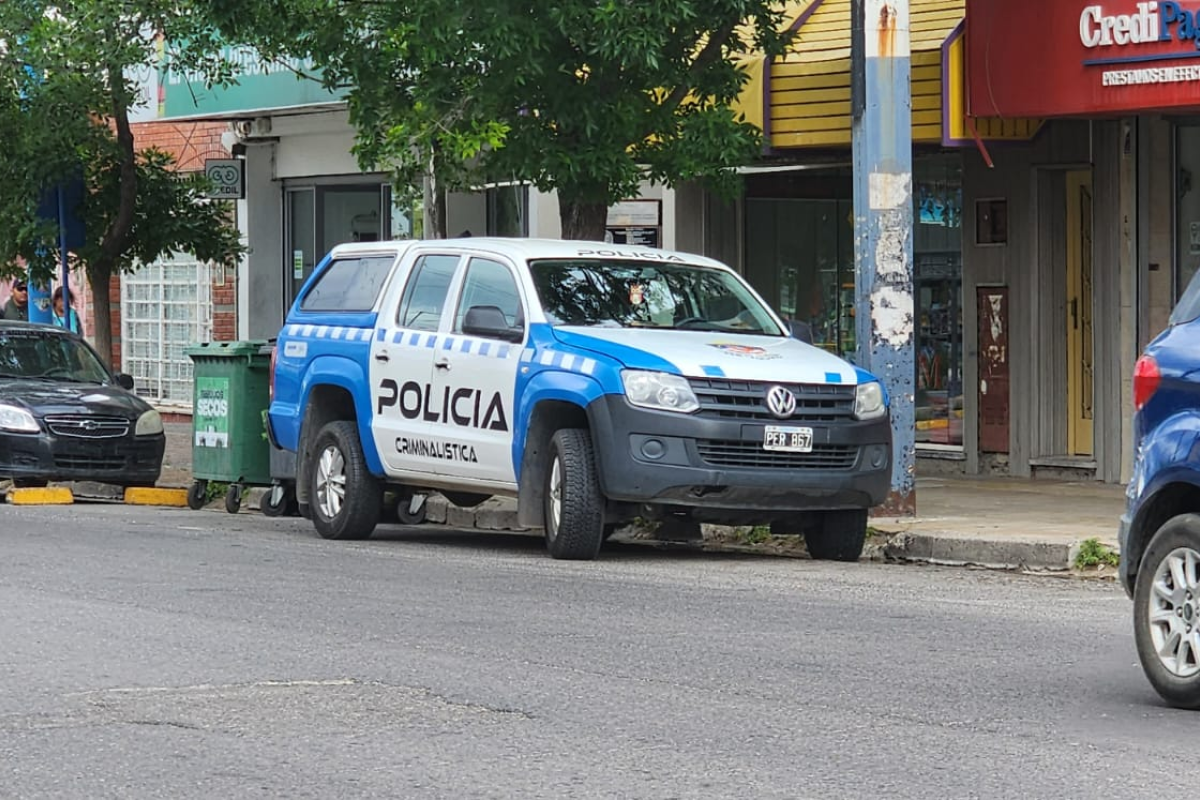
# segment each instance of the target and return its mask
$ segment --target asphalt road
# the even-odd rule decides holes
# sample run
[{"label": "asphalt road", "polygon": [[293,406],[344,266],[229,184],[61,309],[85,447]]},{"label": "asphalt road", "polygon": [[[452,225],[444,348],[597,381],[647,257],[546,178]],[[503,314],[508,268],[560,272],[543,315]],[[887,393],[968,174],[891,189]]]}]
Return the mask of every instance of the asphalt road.
[{"label": "asphalt road", "polygon": [[1129,602],[1114,584],[901,565],[831,565],[802,560],[703,554],[618,543],[592,563],[554,562],[534,538],[394,528],[365,543],[322,542],[305,520],[101,505],[60,508],[0,507],[0,797],[329,798],[1119,798],[1184,796],[1200,782],[1195,743],[1200,716],[1164,708],[1141,675],[1132,643]]}]

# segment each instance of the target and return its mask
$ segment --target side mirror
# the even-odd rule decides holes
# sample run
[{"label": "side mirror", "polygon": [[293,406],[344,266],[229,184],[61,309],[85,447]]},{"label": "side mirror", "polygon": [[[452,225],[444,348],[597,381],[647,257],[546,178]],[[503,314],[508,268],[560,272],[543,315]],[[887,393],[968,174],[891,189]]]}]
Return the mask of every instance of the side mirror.
[{"label": "side mirror", "polygon": [[807,344],[812,345],[813,341],[811,326],[807,323],[797,320],[791,320],[789,324],[791,329],[791,336]]},{"label": "side mirror", "polygon": [[133,377],[128,374],[119,372],[114,374],[115,382],[121,387],[132,392],[135,387],[135,382]]},{"label": "side mirror", "polygon": [[470,307],[465,315],[462,328],[464,334],[513,342],[519,342],[524,336],[524,326],[510,326],[503,312],[497,306],[481,305]]}]

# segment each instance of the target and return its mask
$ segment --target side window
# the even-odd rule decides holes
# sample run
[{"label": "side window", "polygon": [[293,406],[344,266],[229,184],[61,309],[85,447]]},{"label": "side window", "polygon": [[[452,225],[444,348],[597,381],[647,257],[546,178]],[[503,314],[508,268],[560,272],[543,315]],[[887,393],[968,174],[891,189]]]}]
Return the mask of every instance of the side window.
[{"label": "side window", "polygon": [[421,257],[414,267],[401,301],[397,322],[401,327],[422,331],[436,331],[446,302],[450,285],[460,258],[455,255],[427,255]]},{"label": "side window", "polygon": [[504,264],[483,258],[472,258],[468,268],[455,318],[454,331],[461,334],[466,313],[472,306],[493,306],[499,308],[510,328],[524,324],[521,301],[516,282],[511,272]]},{"label": "side window", "polygon": [[340,258],[334,261],[327,267],[304,297],[300,306],[301,310],[318,311],[371,311],[395,261],[395,255],[372,255],[370,256]]}]

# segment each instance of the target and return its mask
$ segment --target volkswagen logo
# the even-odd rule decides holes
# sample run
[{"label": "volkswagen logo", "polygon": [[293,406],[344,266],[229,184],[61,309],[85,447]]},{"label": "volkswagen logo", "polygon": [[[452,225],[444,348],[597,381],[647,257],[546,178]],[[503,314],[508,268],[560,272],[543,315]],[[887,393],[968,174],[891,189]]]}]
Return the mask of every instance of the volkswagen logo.
[{"label": "volkswagen logo", "polygon": [[796,397],[791,390],[783,386],[776,385],[769,388],[766,394],[766,403],[768,411],[774,416],[781,419],[787,419],[795,413],[797,405]]}]

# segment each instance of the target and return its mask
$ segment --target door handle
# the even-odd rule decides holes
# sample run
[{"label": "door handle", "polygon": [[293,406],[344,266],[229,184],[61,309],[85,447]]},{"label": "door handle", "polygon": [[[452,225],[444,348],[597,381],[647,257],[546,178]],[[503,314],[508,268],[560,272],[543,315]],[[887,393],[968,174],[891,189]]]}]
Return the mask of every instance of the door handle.
[{"label": "door handle", "polygon": [[390,360],[389,356],[386,350],[380,350],[375,353],[374,357],[377,361],[386,362]]},{"label": "door handle", "polygon": [[437,369],[446,370],[450,370],[451,366],[448,357],[442,356],[435,360],[434,365]]}]

